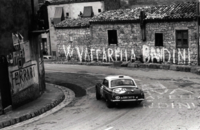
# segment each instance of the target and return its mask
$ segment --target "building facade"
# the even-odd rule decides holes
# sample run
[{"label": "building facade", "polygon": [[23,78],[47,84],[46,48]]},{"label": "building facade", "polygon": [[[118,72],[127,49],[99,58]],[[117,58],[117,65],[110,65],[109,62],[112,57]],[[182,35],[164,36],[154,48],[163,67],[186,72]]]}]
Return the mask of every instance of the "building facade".
[{"label": "building facade", "polygon": [[1,15],[1,25],[0,30],[1,34],[0,41],[0,76],[0,114],[2,114],[9,109],[18,107],[39,97],[45,90],[45,85],[44,66],[41,52],[40,51],[40,44],[41,39],[40,34],[43,31],[38,29],[39,27],[38,22],[36,18],[38,7],[38,1],[36,0],[29,1],[25,0],[17,1],[13,0],[10,2],[2,1],[0,6],[1,10],[0,17]]},{"label": "building facade", "polygon": [[99,14],[106,10],[115,9],[121,8],[120,7],[120,0],[78,0],[71,0],[73,1],[63,0],[58,1],[56,0],[52,0],[48,6],[49,27],[50,44],[51,48],[52,55],[58,56],[56,49],[58,48],[56,44],[56,34],[54,26],[55,25],[65,20],[71,19],[88,18],[88,17],[90,18]]},{"label": "building facade", "polygon": [[[86,33],[90,35],[90,46],[86,47],[84,42],[74,40],[73,43],[71,40],[70,46],[67,41],[65,44],[60,45],[63,50],[64,57],[71,57],[67,59],[75,59],[78,61],[99,61],[104,62],[125,61],[129,61],[134,62],[138,60],[142,62],[151,62],[171,64],[192,65],[198,65],[198,38],[197,27],[198,25],[196,17],[196,11],[197,3],[193,2],[182,2],[179,3],[168,5],[150,6],[133,8],[131,9],[125,9],[113,10],[107,11],[90,19],[88,24],[86,28],[83,28],[83,26],[76,27],[76,29],[72,29],[77,21],[71,21],[70,25],[62,22],[55,27],[56,31],[56,37],[62,34],[63,35],[73,32],[70,37],[73,39],[73,36],[81,38],[81,37],[85,37],[85,33],[78,33],[79,31],[74,30],[90,30]],[[68,35],[62,38],[65,39],[70,39]],[[58,43],[62,43],[62,39]]]}]

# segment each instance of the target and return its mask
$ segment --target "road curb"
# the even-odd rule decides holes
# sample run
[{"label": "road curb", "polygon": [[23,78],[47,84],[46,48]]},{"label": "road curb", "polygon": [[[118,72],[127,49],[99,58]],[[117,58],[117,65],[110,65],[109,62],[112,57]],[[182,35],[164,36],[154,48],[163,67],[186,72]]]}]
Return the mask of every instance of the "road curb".
[{"label": "road curb", "polygon": [[167,64],[151,63],[145,63],[137,62],[133,63],[129,62],[122,62],[120,61],[111,63],[103,62],[73,62],[61,61],[63,62],[59,61],[57,62],[53,61],[55,62],[45,62],[45,64],[66,64],[77,65],[81,65],[98,66],[107,66],[120,67],[137,68],[145,68],[156,69],[171,70],[176,71],[189,72],[193,73],[200,74],[200,66],[181,65]]},{"label": "road curb", "polygon": [[[22,115],[22,116],[14,118],[13,119],[1,122],[0,123],[0,129],[3,128],[16,124],[20,122],[22,122],[29,119],[33,118],[42,114],[50,110],[56,106],[60,103],[65,99],[65,95],[63,94],[62,96],[54,101],[39,109],[30,113]],[[55,85],[53,86],[56,87],[60,89],[60,88]],[[64,93],[62,89],[60,90]]]},{"label": "road curb", "polygon": [[156,69],[171,70],[175,71],[188,72],[199,74],[200,74],[200,66],[196,66],[182,65],[176,65],[164,64],[148,63],[129,63],[128,66],[130,68],[147,68]]}]

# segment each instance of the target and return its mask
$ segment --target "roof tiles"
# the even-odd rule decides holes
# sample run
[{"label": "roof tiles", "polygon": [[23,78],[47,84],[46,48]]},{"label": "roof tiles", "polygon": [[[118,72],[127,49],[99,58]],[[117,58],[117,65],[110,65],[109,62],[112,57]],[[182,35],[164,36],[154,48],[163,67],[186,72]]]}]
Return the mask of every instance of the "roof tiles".
[{"label": "roof tiles", "polygon": [[142,7],[138,7],[130,9],[126,9],[112,10],[102,13],[100,15],[93,17],[91,21],[95,22],[96,21],[106,21],[131,20],[139,20],[140,11],[145,11],[146,15],[146,20],[151,19],[179,19],[190,18],[194,18],[196,15],[196,4],[195,2],[189,3],[191,2],[183,2],[181,3],[176,3],[169,5],[148,6]]},{"label": "roof tiles", "polygon": [[76,3],[85,2],[91,2],[100,1],[104,1],[102,0],[46,0],[49,1],[51,5],[62,4]]},{"label": "roof tiles", "polygon": [[102,13],[92,18],[85,18],[71,19],[67,19],[58,24],[55,25],[55,27],[84,27],[89,26],[89,23],[92,22],[98,22],[119,21],[124,21],[139,20],[140,12],[141,11],[145,11],[146,17],[145,19],[148,20],[157,20],[180,19],[191,19],[196,17],[196,3],[194,2],[184,2],[180,3],[176,3],[169,5],[148,6],[139,7],[130,9],[126,9],[110,10]]},{"label": "roof tiles", "polygon": [[85,27],[89,26],[89,20],[92,18],[80,18],[76,19],[67,19],[53,26],[56,27],[58,28],[59,27],[66,27],[70,28],[77,27]]}]

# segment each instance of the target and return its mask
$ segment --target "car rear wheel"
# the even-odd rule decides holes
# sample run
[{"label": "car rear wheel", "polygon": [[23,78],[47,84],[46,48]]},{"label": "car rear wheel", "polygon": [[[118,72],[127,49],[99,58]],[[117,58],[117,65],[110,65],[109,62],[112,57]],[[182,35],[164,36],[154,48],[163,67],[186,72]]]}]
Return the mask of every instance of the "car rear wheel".
[{"label": "car rear wheel", "polygon": [[113,108],[114,107],[114,103],[107,99],[106,100],[106,106],[109,108]]},{"label": "car rear wheel", "polygon": [[96,99],[99,100],[101,99],[101,96],[98,90],[97,89],[96,87]]}]

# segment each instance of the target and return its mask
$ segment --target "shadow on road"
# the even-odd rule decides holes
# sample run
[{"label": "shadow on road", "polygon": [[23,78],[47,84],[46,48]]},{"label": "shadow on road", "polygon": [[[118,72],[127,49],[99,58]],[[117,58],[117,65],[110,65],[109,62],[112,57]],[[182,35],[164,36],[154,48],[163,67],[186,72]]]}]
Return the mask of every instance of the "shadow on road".
[{"label": "shadow on road", "polygon": [[45,75],[45,79],[47,83],[50,83],[58,85],[69,88],[70,89],[73,91],[74,91],[76,97],[81,97],[86,95],[86,90],[82,87],[78,85],[75,84],[76,80],[78,77],[78,75],[74,74],[69,74],[61,73],[55,72],[57,73],[46,73]]}]

